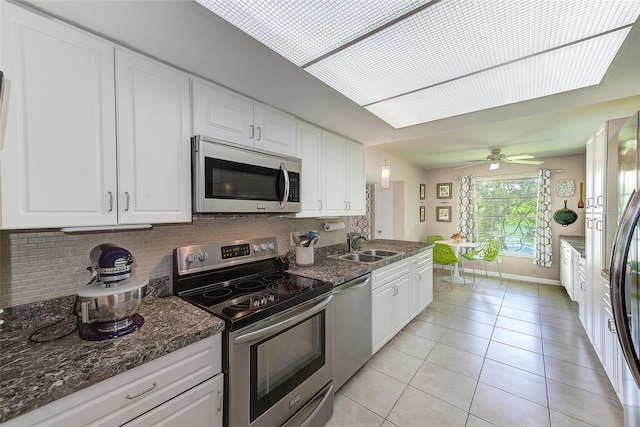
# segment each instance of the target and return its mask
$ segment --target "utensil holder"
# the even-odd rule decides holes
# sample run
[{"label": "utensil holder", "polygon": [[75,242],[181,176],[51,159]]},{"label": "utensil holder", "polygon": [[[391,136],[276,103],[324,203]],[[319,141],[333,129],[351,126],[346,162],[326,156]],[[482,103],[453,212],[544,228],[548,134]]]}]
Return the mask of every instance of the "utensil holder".
[{"label": "utensil holder", "polygon": [[314,264],[314,247],[296,247],[296,264],[300,266],[309,266]]}]

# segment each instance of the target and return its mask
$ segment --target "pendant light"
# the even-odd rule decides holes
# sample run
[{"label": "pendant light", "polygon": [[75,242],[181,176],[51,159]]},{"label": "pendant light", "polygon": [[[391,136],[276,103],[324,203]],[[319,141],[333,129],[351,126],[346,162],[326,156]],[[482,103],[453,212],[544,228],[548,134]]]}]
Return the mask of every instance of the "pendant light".
[{"label": "pendant light", "polygon": [[385,158],[384,163],[381,167],[381,188],[385,189],[390,188],[390,165],[387,165],[386,152],[386,143],[385,146]]}]

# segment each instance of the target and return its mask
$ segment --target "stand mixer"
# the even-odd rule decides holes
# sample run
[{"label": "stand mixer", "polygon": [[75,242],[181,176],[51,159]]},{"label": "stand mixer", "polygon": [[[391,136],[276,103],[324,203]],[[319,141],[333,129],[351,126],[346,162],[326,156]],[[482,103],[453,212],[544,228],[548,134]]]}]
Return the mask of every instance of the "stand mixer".
[{"label": "stand mixer", "polygon": [[80,302],[80,315],[78,319],[78,329],[80,338],[93,341],[98,341],[116,338],[135,331],[144,324],[144,318],[135,312],[145,295],[148,284],[148,279],[131,277],[131,267],[133,260],[131,253],[122,247],[107,243],[96,246],[90,253],[91,266],[87,268],[94,274],[93,282],[77,291]]}]

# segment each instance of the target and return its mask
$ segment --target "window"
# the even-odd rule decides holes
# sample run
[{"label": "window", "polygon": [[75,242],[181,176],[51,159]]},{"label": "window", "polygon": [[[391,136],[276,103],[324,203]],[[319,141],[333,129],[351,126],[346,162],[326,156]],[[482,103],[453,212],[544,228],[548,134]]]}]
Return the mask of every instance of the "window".
[{"label": "window", "polygon": [[533,256],[536,224],[537,189],[537,176],[530,176],[505,179],[476,179],[475,184],[476,214],[476,240],[482,242],[488,239],[497,239],[500,243],[500,250],[502,254],[514,255]]}]

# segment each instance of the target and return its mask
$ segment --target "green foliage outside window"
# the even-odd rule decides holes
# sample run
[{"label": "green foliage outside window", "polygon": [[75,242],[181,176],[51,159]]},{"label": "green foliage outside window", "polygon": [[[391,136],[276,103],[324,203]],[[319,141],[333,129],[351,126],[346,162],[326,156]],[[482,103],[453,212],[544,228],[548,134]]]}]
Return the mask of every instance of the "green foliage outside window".
[{"label": "green foliage outside window", "polygon": [[483,180],[476,179],[475,184],[476,214],[476,240],[481,243],[489,239],[497,239],[500,243],[500,253],[505,254],[513,254],[529,256],[533,256],[536,220],[537,190],[537,177],[525,177],[515,179]]}]

